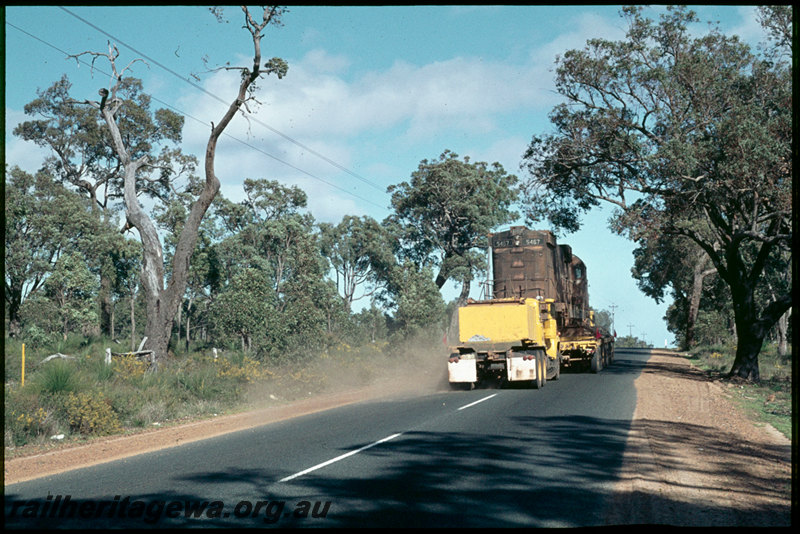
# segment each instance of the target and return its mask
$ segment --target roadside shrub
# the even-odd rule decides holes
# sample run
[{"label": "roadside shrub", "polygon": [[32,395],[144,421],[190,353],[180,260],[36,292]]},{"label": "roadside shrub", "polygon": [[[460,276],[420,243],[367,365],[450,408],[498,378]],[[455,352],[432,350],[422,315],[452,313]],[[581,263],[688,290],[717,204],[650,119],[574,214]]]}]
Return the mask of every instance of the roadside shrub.
[{"label": "roadside shrub", "polygon": [[112,360],[114,368],[114,374],[120,379],[133,382],[137,382],[141,380],[147,369],[147,364],[132,354],[127,354],[127,355],[116,357]]},{"label": "roadside shrub", "polygon": [[80,384],[77,370],[73,362],[56,360],[44,364],[37,372],[35,379],[41,391],[51,395],[56,395],[78,391]]},{"label": "roadside shrub", "polygon": [[26,327],[21,337],[25,342],[27,347],[34,348],[41,348],[55,343],[58,339],[58,335],[46,331],[37,325],[31,325]]},{"label": "roadside shrub", "polygon": [[216,362],[218,376],[224,378],[232,378],[240,382],[248,383],[264,379],[273,376],[273,373],[266,368],[261,363],[246,356],[245,356],[237,363],[225,358],[219,358]]},{"label": "roadside shrub", "polygon": [[218,376],[217,371],[213,366],[208,365],[205,365],[194,368],[178,370],[174,376],[174,382],[184,393],[186,400],[194,400],[198,399],[209,400],[228,394],[239,395],[233,388],[225,388],[225,381]]},{"label": "roadside shrub", "polygon": [[93,378],[98,382],[102,383],[110,380],[115,376],[114,365],[110,365],[105,362],[105,354],[97,356],[98,355],[87,354],[82,361],[81,364],[87,375]]},{"label": "roadside shrub", "polygon": [[18,413],[16,410],[11,410],[6,414],[5,433],[6,431],[5,446],[21,446],[27,444],[30,440],[47,434],[51,426],[52,420],[49,413],[39,406],[35,411]]},{"label": "roadside shrub", "polygon": [[41,406],[31,413],[23,412],[18,415],[12,409],[11,416],[24,433],[37,435],[41,434],[49,414]]},{"label": "roadside shrub", "polygon": [[42,406],[42,400],[38,392],[30,388],[15,388],[7,386],[4,398],[5,402],[5,446],[21,446],[33,439],[46,434],[52,430],[56,424],[50,410]]},{"label": "roadside shrub", "polygon": [[119,432],[121,428],[119,421],[109,402],[101,392],[82,392],[77,394],[71,393],[66,397],[65,408],[70,428],[74,431],[86,435],[94,434],[101,435]]}]

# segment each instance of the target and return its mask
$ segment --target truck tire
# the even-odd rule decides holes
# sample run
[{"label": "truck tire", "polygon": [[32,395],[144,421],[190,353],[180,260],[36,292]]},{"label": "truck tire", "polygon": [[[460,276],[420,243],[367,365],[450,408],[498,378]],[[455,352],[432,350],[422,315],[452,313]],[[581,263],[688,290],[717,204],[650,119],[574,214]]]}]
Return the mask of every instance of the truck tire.
[{"label": "truck tire", "polygon": [[555,361],[555,369],[553,375],[552,380],[558,380],[560,377],[561,360],[561,356],[560,352],[559,352]]},{"label": "truck tire", "polygon": [[542,351],[536,350],[534,354],[536,363],[536,377],[533,382],[534,389],[539,389],[543,388],[546,382],[546,363],[544,359],[544,354]]},{"label": "truck tire", "polygon": [[541,371],[542,367],[542,363],[540,355],[537,350],[534,354],[536,365],[536,378],[532,381],[531,386],[535,389],[540,389],[544,386],[543,375]]},{"label": "truck tire", "polygon": [[542,386],[546,385],[547,379],[547,357],[545,351],[539,351],[539,354],[538,354],[541,366]]},{"label": "truck tire", "polygon": [[602,352],[597,350],[591,358],[590,362],[591,372],[594,373],[598,373],[602,368]]}]

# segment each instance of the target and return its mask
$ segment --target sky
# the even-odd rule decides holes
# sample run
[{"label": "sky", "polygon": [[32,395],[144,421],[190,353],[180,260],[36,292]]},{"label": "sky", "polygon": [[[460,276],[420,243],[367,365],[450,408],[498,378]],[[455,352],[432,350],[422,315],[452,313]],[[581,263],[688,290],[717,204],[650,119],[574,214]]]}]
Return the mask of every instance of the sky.
[{"label": "sky", "polygon": [[[508,173],[525,178],[519,163],[532,136],[550,132],[548,114],[559,101],[553,82],[554,58],[571,49],[583,48],[588,38],[624,39],[625,24],[616,5],[555,6],[446,6],[290,6],[279,27],[269,26],[262,41],[262,56],[283,58],[290,66],[285,78],[263,77],[248,119],[237,115],[217,147],[216,172],[222,183],[221,194],[234,201],[243,200],[243,180],[262,178],[300,187],[308,194],[308,210],[318,222],[338,223],[344,215],[368,215],[380,221],[391,213],[387,187],[408,180],[423,159],[434,160],[447,149],[472,161],[499,162]],[[108,52],[109,41],[119,48],[118,66],[129,66],[129,74],[141,79],[156,108],[167,107],[186,116],[181,148],[202,160],[212,121],[218,122],[238,88],[238,71],[216,68],[224,65],[249,66],[252,61],[252,43],[240,9],[227,6],[221,23],[203,6],[134,7],[10,6],[5,8],[5,163],[35,173],[47,153],[11,134],[15,126],[28,118],[23,107],[64,75],[71,81],[73,98],[97,100],[97,90],[110,87],[108,63],[66,57],[87,52]],[[633,335],[658,347],[675,345],[663,318],[670,301],[658,303],[642,294],[631,275],[633,243],[608,230],[609,206],[586,214],[580,231],[560,236],[586,264],[592,308],[613,312],[618,335]],[[705,31],[705,21],[717,22],[724,33],[737,35],[755,47],[764,38],[753,6],[709,6],[692,6],[704,22],[696,31]],[[456,297],[459,289],[449,282],[442,290],[446,301]],[[647,8],[653,18],[663,7]]]}]

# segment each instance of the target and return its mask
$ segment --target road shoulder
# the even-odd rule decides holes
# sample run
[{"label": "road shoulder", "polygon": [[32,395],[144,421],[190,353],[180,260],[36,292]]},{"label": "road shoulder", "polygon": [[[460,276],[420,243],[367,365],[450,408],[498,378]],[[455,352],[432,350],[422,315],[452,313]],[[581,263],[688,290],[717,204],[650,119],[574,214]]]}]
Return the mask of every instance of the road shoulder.
[{"label": "road shoulder", "polygon": [[712,381],[680,355],[658,352],[653,354],[635,383],[637,403],[626,448],[620,479],[616,486],[606,520],[607,525],[656,524],[680,526],[789,526],[791,522],[791,441],[767,425],[760,426],[753,423],[730,401],[722,383]]}]

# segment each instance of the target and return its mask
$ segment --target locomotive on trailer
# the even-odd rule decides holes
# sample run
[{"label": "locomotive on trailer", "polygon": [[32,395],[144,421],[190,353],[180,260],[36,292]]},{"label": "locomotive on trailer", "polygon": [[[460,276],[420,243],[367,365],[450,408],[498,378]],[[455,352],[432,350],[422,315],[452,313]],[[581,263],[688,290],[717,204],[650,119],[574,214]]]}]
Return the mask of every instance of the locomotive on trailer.
[{"label": "locomotive on trailer", "polygon": [[448,377],[451,384],[475,384],[483,379],[494,378],[511,382],[527,382],[539,389],[549,380],[559,379],[562,366],[583,366],[597,373],[614,359],[614,337],[596,325],[588,301],[588,285],[585,265],[566,243],[559,245],[551,232],[530,230],[522,226],[515,226],[506,231],[488,235],[491,271],[488,299],[470,300],[458,310],[459,337],[457,345],[451,347],[448,362]]}]

